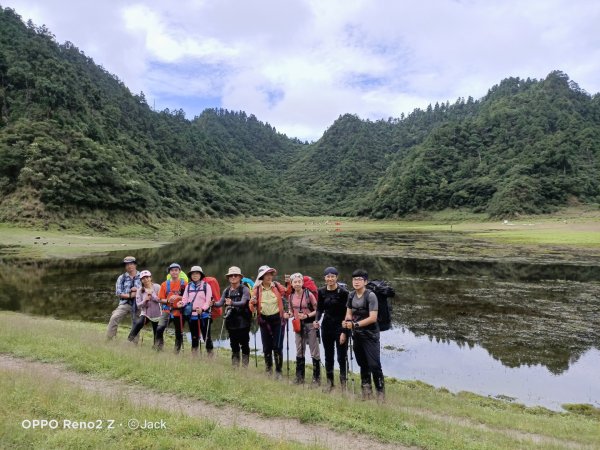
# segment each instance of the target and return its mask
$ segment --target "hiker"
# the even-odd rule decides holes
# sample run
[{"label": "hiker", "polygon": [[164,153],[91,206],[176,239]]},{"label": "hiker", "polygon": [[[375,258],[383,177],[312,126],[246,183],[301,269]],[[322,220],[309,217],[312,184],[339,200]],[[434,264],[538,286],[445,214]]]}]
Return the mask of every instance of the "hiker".
[{"label": "hiker", "polygon": [[345,287],[338,284],[338,270],[334,267],[327,267],[324,271],[324,277],[326,285],[322,287],[318,290],[317,306],[317,323],[321,321],[322,338],[325,356],[325,367],[327,382],[327,388],[331,391],[334,387],[334,358],[336,353],[339,366],[340,376],[340,385],[343,391],[346,387],[347,377],[347,366],[346,368],[348,346],[347,341],[348,330],[342,327],[342,323],[345,319],[348,296],[348,291]]},{"label": "hiker", "polygon": [[288,310],[284,295],[285,288],[279,283],[272,280],[277,271],[267,265],[259,267],[256,283],[253,290],[253,294],[250,303],[250,308],[251,312],[257,311],[257,319],[261,333],[261,337],[265,362],[265,369],[268,374],[272,374],[273,357],[275,361],[275,376],[278,380],[282,377],[283,357],[283,341],[285,333],[286,321],[284,318],[284,312]]},{"label": "hiker", "polygon": [[343,326],[352,332],[353,346],[357,362],[360,367],[362,394],[364,400],[371,398],[372,389],[371,382],[372,376],[376,388],[378,401],[384,401],[385,397],[384,384],[384,377],[382,371],[380,357],[380,332],[377,320],[378,314],[378,302],[376,294],[365,287],[368,281],[368,273],[362,269],[356,269],[352,275],[352,283],[354,290],[349,294],[345,319]]},{"label": "hiker", "polygon": [[159,298],[163,306],[163,313],[157,331],[157,349],[162,350],[164,343],[164,330],[168,327],[169,319],[173,321],[175,329],[175,352],[178,353],[181,349],[183,341],[182,329],[183,327],[183,320],[181,310],[183,306],[182,299],[186,284],[180,277],[181,267],[178,263],[172,263],[167,270],[171,278],[162,283],[159,293]]},{"label": "hiker", "polygon": [[[212,296],[211,286],[204,281],[205,275],[200,266],[193,266],[188,273],[188,277],[190,281],[187,285],[183,295],[182,301],[184,307],[182,311],[184,319],[188,324],[192,338],[192,354],[197,356],[199,347],[199,337],[201,333],[202,323],[201,325],[203,315],[206,318],[210,309]],[[206,331],[201,335],[206,339]]]},{"label": "hiker", "polygon": [[315,297],[304,285],[303,275],[299,273],[293,273],[289,278],[293,289],[288,298],[288,302],[291,309],[290,313],[286,313],[284,316],[286,320],[293,316],[293,325],[295,334],[296,352],[296,373],[295,384],[303,384],[305,380],[305,360],[306,344],[309,345],[313,366],[313,374],[312,385],[320,385],[320,356],[318,334],[318,324],[315,320],[317,313],[317,301]]},{"label": "hiker", "polygon": [[250,294],[250,289],[242,283],[243,276],[240,268],[232,265],[225,276],[228,280],[230,285],[224,290],[221,299],[213,305],[217,307],[227,306],[223,316],[230,340],[230,344],[232,351],[232,365],[239,368],[240,362],[240,350],[242,367],[247,367],[249,363],[250,351],[249,343],[250,339],[251,313],[249,307]]},{"label": "hiker", "polygon": [[135,342],[138,335],[148,321],[150,322],[153,330],[153,348],[156,348],[157,327],[162,315],[162,311],[160,305],[160,300],[158,296],[160,288],[159,284],[153,283],[151,272],[147,270],[140,271],[141,288],[136,291],[136,303],[137,307],[140,311],[140,316],[135,325],[132,329],[128,337],[129,342]]},{"label": "hiker", "polygon": [[107,339],[111,340],[116,336],[119,323],[128,315],[131,314],[133,328],[139,313],[135,304],[136,292],[141,287],[140,274],[137,270],[137,265],[135,257],[131,256],[127,256],[122,260],[125,267],[125,272],[118,277],[116,284],[116,294],[119,300],[119,304],[116,309],[112,312],[107,329]]}]

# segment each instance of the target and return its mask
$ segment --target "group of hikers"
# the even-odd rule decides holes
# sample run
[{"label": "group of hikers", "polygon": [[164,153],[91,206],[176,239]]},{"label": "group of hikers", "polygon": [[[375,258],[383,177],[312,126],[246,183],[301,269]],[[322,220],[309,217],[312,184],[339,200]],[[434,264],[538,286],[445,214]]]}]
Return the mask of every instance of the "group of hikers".
[{"label": "group of hikers", "polygon": [[225,275],[228,283],[221,295],[217,279],[206,276],[201,266],[194,266],[185,274],[178,263],[169,264],[167,279],[160,285],[154,282],[150,270],[138,271],[136,259],[130,255],[122,260],[126,270],[116,281],[116,294],[119,300],[119,306],[112,312],[107,331],[107,339],[116,337],[118,324],[131,313],[132,327],[127,340],[137,343],[139,333],[148,322],[153,326],[154,348],[159,351],[164,348],[164,332],[172,322],[175,332],[175,352],[180,352],[186,323],[191,336],[192,355],[198,355],[201,340],[208,355],[212,354],[211,323],[221,312],[231,345],[233,365],[247,367],[250,359],[250,328],[255,319],[260,330],[266,372],[271,376],[275,365],[275,379],[281,379],[284,360],[283,346],[288,324],[291,318],[296,348],[296,372],[294,382],[302,385],[305,381],[306,365],[305,352],[308,344],[313,369],[312,383],[320,386],[321,374],[320,341],[322,337],[325,356],[326,388],[331,391],[334,387],[334,360],[337,353],[341,389],[347,389],[348,371],[354,356],[360,368],[362,395],[365,400],[371,398],[374,383],[378,402],[385,399],[384,379],[380,357],[380,332],[378,322],[378,297],[367,288],[368,274],[363,268],[352,272],[352,291],[347,290],[345,283],[338,282],[339,271],[334,267],[326,267],[323,273],[325,285],[318,289],[312,279],[299,273],[285,275],[285,285],[274,280],[277,270],[266,265],[260,267],[255,281],[245,278],[240,268],[232,265]]}]

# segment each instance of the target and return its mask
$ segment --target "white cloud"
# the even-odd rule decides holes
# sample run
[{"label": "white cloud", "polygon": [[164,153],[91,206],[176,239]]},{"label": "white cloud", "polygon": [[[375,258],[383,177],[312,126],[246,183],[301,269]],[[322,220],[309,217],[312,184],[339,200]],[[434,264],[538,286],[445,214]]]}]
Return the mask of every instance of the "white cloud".
[{"label": "white cloud", "polygon": [[341,114],[350,113],[373,119],[396,117],[417,107],[467,96],[480,97],[503,78],[510,76],[542,78],[554,69],[563,70],[590,93],[600,91],[600,44],[600,3],[583,0],[482,1],[426,0],[422,2],[392,2],[381,0],[255,0],[181,0],[176,3],[156,0],[93,3],[64,0],[12,0],[12,5],[26,19],[30,17],[38,24],[45,23],[61,42],[68,39],[125,82],[135,92],[144,90],[149,101],[175,110],[183,105],[164,103],[185,98],[186,111],[194,104],[220,106],[253,114],[291,136],[315,139]]}]

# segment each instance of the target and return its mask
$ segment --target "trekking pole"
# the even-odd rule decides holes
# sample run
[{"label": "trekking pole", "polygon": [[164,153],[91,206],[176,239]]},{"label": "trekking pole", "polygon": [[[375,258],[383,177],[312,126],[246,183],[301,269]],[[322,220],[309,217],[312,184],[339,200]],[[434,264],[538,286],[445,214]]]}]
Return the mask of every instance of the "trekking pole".
[{"label": "trekking pole", "polygon": [[[222,339],[222,335],[224,330],[225,320],[223,317],[222,322],[222,326],[219,337],[219,343]],[[219,347],[217,349],[217,355],[220,348],[220,344]]]},{"label": "trekking pole", "polygon": [[256,369],[258,367],[257,350],[257,337],[256,339],[257,329],[254,333],[254,345],[255,361],[255,365]]},{"label": "trekking pole", "polygon": [[287,363],[287,375],[289,381],[290,374],[289,355],[289,319],[286,319],[286,325],[285,323],[286,329],[286,343]]},{"label": "trekking pole", "polygon": [[352,374],[352,389],[353,395],[356,395],[355,390],[355,378],[353,370],[353,332],[351,332],[348,336],[348,351],[350,354],[350,371]]}]

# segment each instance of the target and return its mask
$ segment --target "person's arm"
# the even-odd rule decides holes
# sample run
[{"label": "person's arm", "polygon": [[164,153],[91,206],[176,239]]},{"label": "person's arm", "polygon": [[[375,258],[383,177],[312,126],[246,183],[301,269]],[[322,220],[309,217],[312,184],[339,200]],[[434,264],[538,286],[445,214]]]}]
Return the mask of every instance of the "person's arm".
[{"label": "person's arm", "polygon": [[189,293],[189,288],[190,284],[188,283],[185,288],[184,291],[182,298],[182,301],[184,306],[186,305],[191,301]]},{"label": "person's arm", "polygon": [[316,317],[318,313],[317,310],[317,302],[314,295],[310,292],[309,293],[309,303],[310,301],[312,311],[311,311],[307,314],[307,318],[309,318]]},{"label": "person's arm", "polygon": [[132,297],[131,292],[125,292],[121,290],[122,284],[123,286],[122,279],[125,275],[126,274],[121,274],[118,278],[116,284],[116,293],[117,297],[121,300],[130,300]]},{"label": "person's arm", "polygon": [[250,293],[249,289],[245,286],[243,288],[242,295],[239,301],[233,302],[231,304],[232,306],[237,307],[244,307],[247,303],[248,302],[250,297]]},{"label": "person's arm", "polygon": [[147,293],[141,289],[139,289],[136,293],[136,305],[141,308],[148,298]]},{"label": "person's arm", "polygon": [[325,296],[321,295],[321,290],[317,291],[317,313],[316,320],[318,323],[321,319],[324,313],[325,308],[324,305],[324,297]]},{"label": "person's arm", "polygon": [[220,307],[224,306],[226,298],[226,292],[228,291],[228,287],[223,290],[223,292],[219,301],[215,302],[214,305],[216,307]]},{"label": "person's arm", "polygon": [[211,306],[212,296],[212,290],[209,284],[207,282],[206,284],[206,292],[204,297],[201,301],[200,307],[204,312],[208,312]]}]

